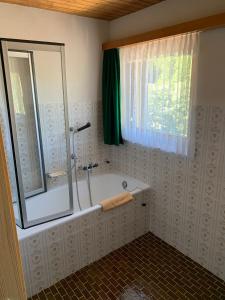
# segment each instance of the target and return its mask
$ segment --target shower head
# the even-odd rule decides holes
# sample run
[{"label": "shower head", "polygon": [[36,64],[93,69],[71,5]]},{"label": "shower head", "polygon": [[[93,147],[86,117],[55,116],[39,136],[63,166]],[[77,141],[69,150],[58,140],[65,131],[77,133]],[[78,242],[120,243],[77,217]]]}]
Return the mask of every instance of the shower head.
[{"label": "shower head", "polygon": [[91,123],[89,122],[87,122],[86,125],[83,126],[78,128],[77,131],[78,132],[79,132],[86,129],[87,128],[91,127]]},{"label": "shower head", "polygon": [[90,127],[91,127],[91,123],[89,122],[88,121],[85,125],[75,129],[74,127],[70,127],[70,131],[74,133],[77,133],[86,129]]}]

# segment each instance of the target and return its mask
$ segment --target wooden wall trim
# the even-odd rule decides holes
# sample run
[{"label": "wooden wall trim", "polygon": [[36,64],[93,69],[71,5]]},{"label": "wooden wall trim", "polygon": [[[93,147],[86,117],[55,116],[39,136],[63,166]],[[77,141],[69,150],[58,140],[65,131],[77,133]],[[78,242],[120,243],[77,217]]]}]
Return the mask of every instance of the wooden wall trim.
[{"label": "wooden wall trim", "polygon": [[12,199],[9,179],[8,175],[6,159],[5,154],[2,134],[0,129],[0,299],[21,300],[27,299],[24,280],[22,267],[22,263],[19,250],[19,245],[17,237],[15,220],[14,215],[12,203]]},{"label": "wooden wall trim", "polygon": [[225,13],[221,13],[216,15],[210,16],[179,24],[171,26],[158,29],[140,34],[117,40],[107,42],[102,45],[102,50],[106,50],[114,48],[118,48],[129,45],[143,42],[170,36],[190,32],[207,30],[211,29],[225,26]]}]

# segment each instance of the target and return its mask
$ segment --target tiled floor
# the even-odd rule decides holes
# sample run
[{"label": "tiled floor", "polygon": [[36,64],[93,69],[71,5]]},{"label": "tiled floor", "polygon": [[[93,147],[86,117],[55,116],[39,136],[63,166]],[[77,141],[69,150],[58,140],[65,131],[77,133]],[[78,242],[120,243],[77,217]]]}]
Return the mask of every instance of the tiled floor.
[{"label": "tiled floor", "polygon": [[80,299],[78,300],[93,299],[105,300],[109,299],[132,300],[163,299],[167,300],[174,299],[225,299],[225,283],[199,265],[170,246],[152,234],[148,233],[129,244],[115,251],[98,261],[67,277],[48,289],[33,297],[32,300],[45,299]]}]

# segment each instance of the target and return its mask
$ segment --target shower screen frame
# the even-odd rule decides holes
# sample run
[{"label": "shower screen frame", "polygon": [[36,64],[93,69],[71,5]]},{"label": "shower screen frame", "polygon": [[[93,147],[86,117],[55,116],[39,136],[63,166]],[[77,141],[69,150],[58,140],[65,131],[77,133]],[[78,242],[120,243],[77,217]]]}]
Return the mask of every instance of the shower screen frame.
[{"label": "shower screen frame", "polygon": [[[69,131],[68,108],[66,81],[65,58],[65,45],[62,43],[56,43],[37,41],[10,39],[0,38],[1,46],[1,51],[2,67],[6,101],[8,113],[8,119],[10,130],[12,145],[12,149],[14,160],[14,165],[18,195],[18,207],[20,220],[16,220],[17,225],[24,229],[69,215],[73,214],[73,196],[72,181],[71,164],[70,141]],[[9,57],[8,53],[12,51],[17,52],[29,52],[36,51],[46,51],[59,52],[61,60],[62,83],[63,95],[64,114],[65,128],[65,132],[67,155],[67,173],[69,193],[69,209],[62,212],[29,221],[28,219],[26,205],[25,201],[29,196],[26,197],[24,192],[21,167],[20,162],[19,149],[18,145],[16,124],[12,90],[9,63]],[[34,65],[32,65],[31,70],[34,81],[34,98],[37,97],[37,93],[35,89],[35,78]],[[37,127],[37,134],[40,133],[39,121],[37,120],[36,124],[39,129]],[[40,152],[42,152],[42,143],[40,139]],[[34,103],[34,109],[38,109],[37,103]],[[45,168],[44,165],[41,166],[44,172]],[[37,102],[37,98],[32,100]],[[36,118],[39,118],[38,113]],[[44,181],[44,187],[45,185],[45,179]]]}]

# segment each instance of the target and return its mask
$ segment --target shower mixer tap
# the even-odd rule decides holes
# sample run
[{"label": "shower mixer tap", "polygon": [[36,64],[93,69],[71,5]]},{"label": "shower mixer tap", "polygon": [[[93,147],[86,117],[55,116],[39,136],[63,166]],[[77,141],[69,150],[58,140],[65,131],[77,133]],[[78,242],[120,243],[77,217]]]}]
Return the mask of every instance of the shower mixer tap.
[{"label": "shower mixer tap", "polygon": [[87,183],[89,196],[91,208],[93,205],[92,197],[91,186],[91,178],[90,176],[92,172],[93,168],[94,168],[98,167],[98,163],[89,163],[88,165],[84,166],[80,166],[79,169],[84,170],[87,175]]},{"label": "shower mixer tap", "polygon": [[92,169],[97,167],[100,165],[98,163],[94,163],[93,165],[93,163],[89,163],[89,164],[85,166],[81,166],[78,168],[84,171],[92,170]]}]

